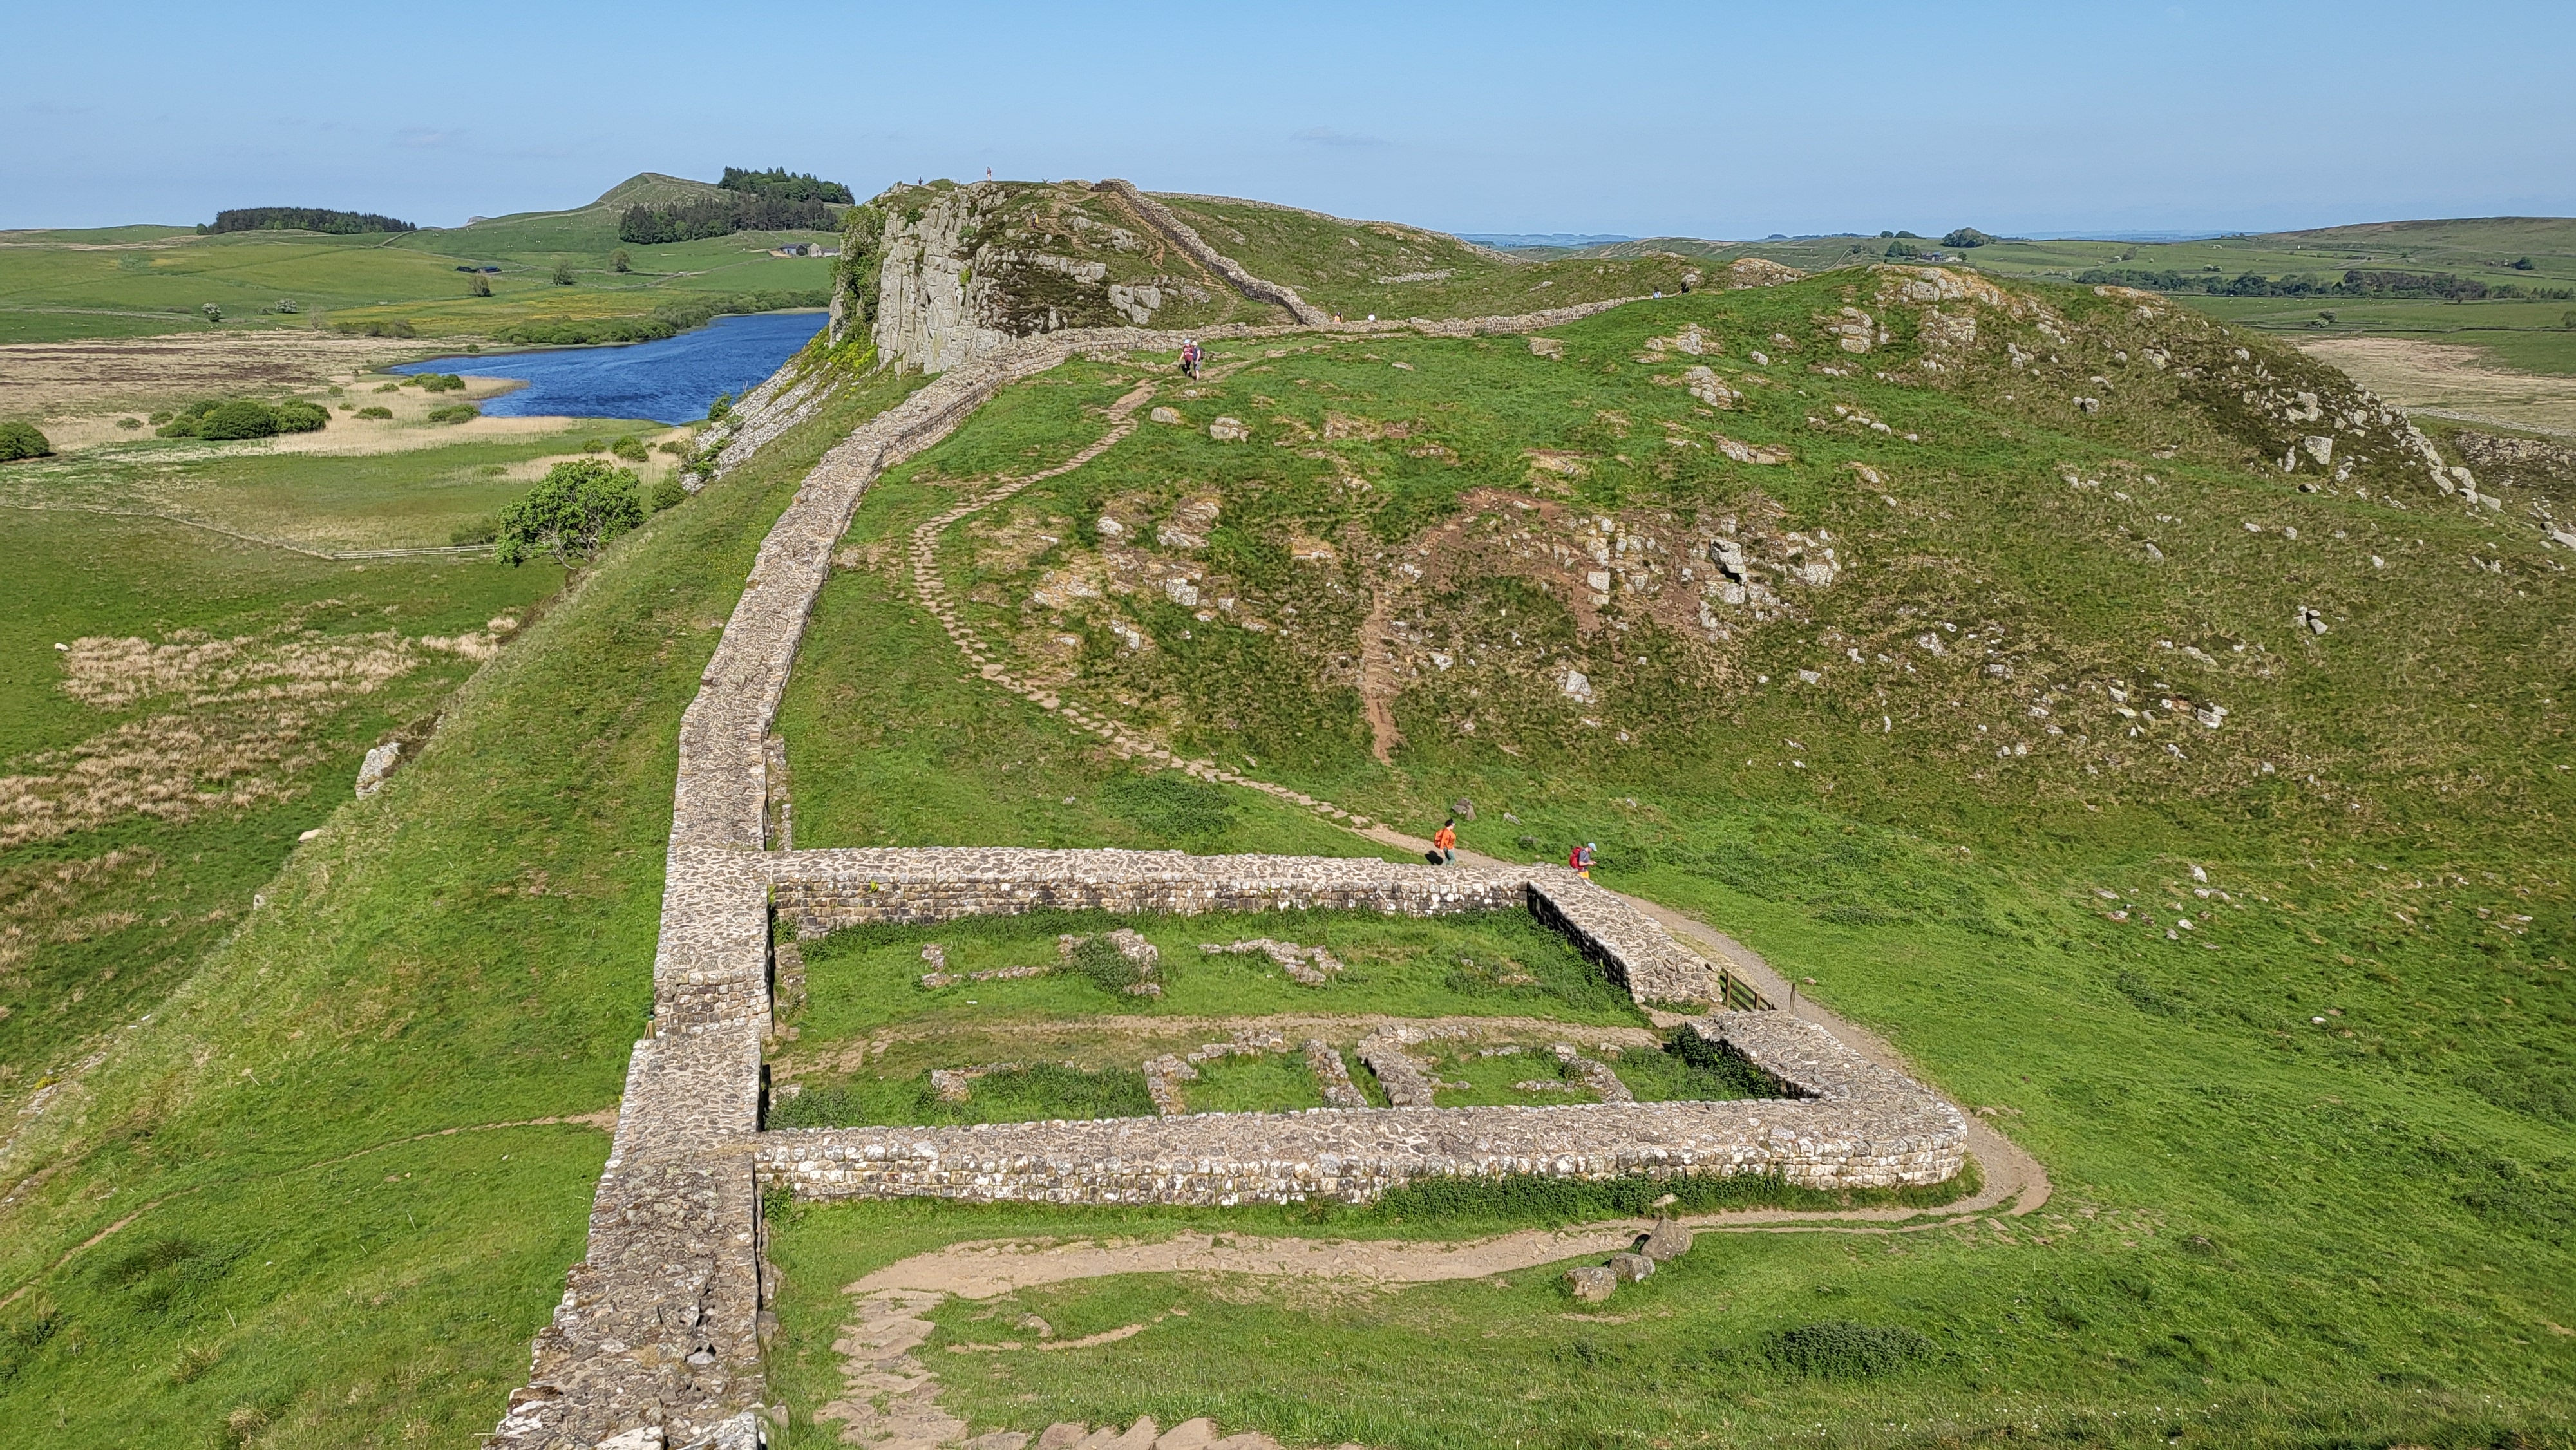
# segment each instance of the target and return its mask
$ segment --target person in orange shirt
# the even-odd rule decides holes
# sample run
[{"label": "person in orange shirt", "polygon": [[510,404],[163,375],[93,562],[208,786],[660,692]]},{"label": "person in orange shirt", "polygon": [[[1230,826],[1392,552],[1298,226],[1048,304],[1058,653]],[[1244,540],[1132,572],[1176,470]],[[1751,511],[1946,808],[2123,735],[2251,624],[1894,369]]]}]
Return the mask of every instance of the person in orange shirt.
[{"label": "person in orange shirt", "polygon": [[1452,817],[1436,832],[1432,840],[1441,864],[1454,864],[1457,840]]}]

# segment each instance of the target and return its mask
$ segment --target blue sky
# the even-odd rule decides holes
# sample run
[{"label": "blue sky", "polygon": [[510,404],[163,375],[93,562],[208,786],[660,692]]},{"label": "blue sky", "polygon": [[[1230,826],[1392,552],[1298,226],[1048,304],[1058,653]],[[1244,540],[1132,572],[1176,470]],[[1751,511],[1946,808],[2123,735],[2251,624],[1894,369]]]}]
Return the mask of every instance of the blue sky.
[{"label": "blue sky", "polygon": [[297,204],[382,211],[427,224],[577,204],[642,169],[711,178],[726,164],[809,169],[869,192],[897,178],[1125,176],[1150,189],[1210,191],[1466,231],[1571,231],[1740,237],[1824,231],[2267,229],[2426,216],[2576,214],[2576,4],[2497,0],[2469,11],[2377,4],[1732,5],[974,5],[181,5],[145,0],[113,7],[30,6],[13,14],[11,83],[0,96],[0,227],[203,221],[226,206]]}]

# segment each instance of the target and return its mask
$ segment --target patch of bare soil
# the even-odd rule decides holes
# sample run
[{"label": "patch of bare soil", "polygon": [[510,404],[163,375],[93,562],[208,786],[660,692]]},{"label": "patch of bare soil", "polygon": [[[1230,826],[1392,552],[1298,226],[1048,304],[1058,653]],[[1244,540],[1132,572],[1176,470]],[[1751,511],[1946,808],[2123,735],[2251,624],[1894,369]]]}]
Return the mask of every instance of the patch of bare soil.
[{"label": "patch of bare soil", "polygon": [[206,397],[318,387],[431,351],[421,343],[281,329],[197,332],[145,337],[0,345],[0,416],[39,417],[80,414],[111,408],[151,408]]},{"label": "patch of bare soil", "polygon": [[2340,369],[2380,397],[2406,410],[2576,436],[2576,378],[2520,372],[2494,365],[2482,350],[2469,346],[2401,338],[2372,337],[2304,340],[2300,349]]}]

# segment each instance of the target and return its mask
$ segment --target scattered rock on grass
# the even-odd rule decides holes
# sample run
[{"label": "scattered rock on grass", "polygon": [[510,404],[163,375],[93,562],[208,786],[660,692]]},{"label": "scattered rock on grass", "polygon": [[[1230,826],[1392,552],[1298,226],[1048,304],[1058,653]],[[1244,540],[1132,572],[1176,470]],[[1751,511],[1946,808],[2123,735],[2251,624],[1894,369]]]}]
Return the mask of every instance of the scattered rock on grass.
[{"label": "scattered rock on grass", "polygon": [[1580,1301],[1590,1303],[1604,1302],[1610,1298],[1618,1281],[1610,1269],[1598,1266],[1580,1266],[1566,1271],[1563,1278],[1573,1296]]}]

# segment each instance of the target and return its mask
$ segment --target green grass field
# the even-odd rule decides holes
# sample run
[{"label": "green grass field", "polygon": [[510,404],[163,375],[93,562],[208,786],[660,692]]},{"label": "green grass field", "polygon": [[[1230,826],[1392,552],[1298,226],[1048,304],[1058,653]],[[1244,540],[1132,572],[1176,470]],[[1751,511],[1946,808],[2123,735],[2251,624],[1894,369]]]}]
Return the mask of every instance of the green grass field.
[{"label": "green grass field", "polygon": [[[2550,1445],[2576,1442],[2576,1106],[2569,1028],[2564,588],[2525,491],[2475,514],[2378,466],[2306,495],[2223,379],[2236,338],[2055,290],[2067,342],[1986,313],[1974,365],[1931,377],[1921,321],[1830,278],[1786,288],[1666,300],[1561,329],[1556,360],[1512,340],[1343,339],[1243,365],[1089,466],[950,530],[941,564],[1000,654],[1096,708],[1377,816],[1425,829],[1463,793],[1466,845],[1525,860],[1598,839],[1605,880],[1719,923],[2043,1158],[2057,1194],[2038,1216],[1913,1234],[1722,1234],[1587,1319],[1538,1270],[1416,1289],[1135,1275],[944,1306],[925,1358],[977,1429],[1207,1414],[1302,1445],[1929,1444]],[[75,1071],[11,1142],[0,1306],[0,1424],[68,1440],[165,1445],[471,1443],[487,1432],[575,1258],[605,1136],[585,1125],[506,1126],[608,1108],[646,1016],[678,721],[762,535],[814,459],[906,384],[883,378],[844,394],[707,494],[655,518],[458,693],[427,752],[373,801],[344,803],[103,1063]],[[1016,389],[868,494],[818,609],[784,710],[800,846],[897,842],[1376,851],[1250,792],[1172,794],[964,667],[898,575],[911,529],[975,478],[1067,457],[1142,369],[1085,360]],[[772,1219],[782,1330],[769,1366],[800,1447],[838,1443],[812,1412],[840,1392],[841,1286],[905,1254],[990,1236],[1233,1232],[1456,1238],[1615,1206],[1535,1195],[1389,1211],[1076,1212],[922,1204],[787,1208]],[[1776,563],[1788,533],[1837,548],[1838,575],[1713,643],[1680,616],[1581,598],[1586,560],[1511,563],[1504,534],[1570,543],[1606,516],[1672,579],[1686,532],[1722,519]],[[817,943],[799,1041],[814,1091],[855,1077],[825,1053],[920,1007],[918,937]],[[1032,604],[1049,569],[1130,578],[1185,559],[1255,632],[1142,588],[1062,613]],[[1736,403],[1704,415],[1645,343],[1696,323]],[[1033,1311],[1067,1338],[1154,1321],[1133,1338],[1066,1353],[949,1355]],[[1386,701],[1402,737],[1377,761],[1354,645],[1364,629],[1408,672]],[[1179,965],[1235,1005],[1312,999],[1233,960]],[[1892,339],[1853,359],[1818,332],[1845,304],[1869,308]],[[2277,382],[2342,397],[2321,370],[2261,337],[2241,341]],[[2214,378],[2203,388],[2109,358],[2155,339]],[[1376,985],[1426,1009],[1445,999],[1416,954]],[[1037,1022],[1080,1008],[1041,978],[1016,1005]],[[1721,460],[1716,434],[1790,453],[1776,466]],[[1295,1083],[1217,1075],[1213,1091],[1264,1102]],[[2174,698],[2231,707],[2224,730],[2195,725]],[[960,951],[1037,951],[1002,925]],[[1247,445],[1208,437],[1220,410],[1253,426]],[[1556,683],[1587,664],[1591,702]]]},{"label": "green grass field", "polygon": [[[2540,289],[2576,287],[2576,218],[2495,218],[2366,224],[2287,233],[2239,235],[2170,243],[2080,240],[2010,241],[1964,250],[1941,248],[1936,237],[1911,243],[2005,278],[2069,281],[2094,268],[2170,271],[2230,280],[2251,272],[2272,279],[2306,275],[2331,284],[2354,268],[2448,274],[2487,285]],[[2484,300],[2465,302],[2370,297],[2228,298],[2183,292],[2176,299],[2236,325],[2308,336],[2387,336],[2474,345],[2504,367],[2545,374],[2576,375],[2576,301]],[[1523,254],[1536,260],[1629,259],[1662,252],[1721,261],[1755,255],[1810,271],[1875,262],[1885,254],[1890,240],[1872,236],[1818,236],[1733,244],[1664,237],[1583,249],[1535,249]]]},{"label": "green grass field", "polygon": [[0,1317],[0,1425],[80,1438],[147,1445],[472,1443],[487,1432],[580,1248],[587,1201],[608,1140],[596,1125],[491,1127],[611,1108],[647,1008],[678,720],[761,536],[814,459],[903,384],[853,391],[726,481],[628,538],[446,706],[446,722],[420,759],[371,802],[341,802],[246,912],[204,956],[179,964],[158,1012],[119,1034],[110,1060],[69,1077],[43,1116],[21,1120],[0,1277],[17,1296]]},{"label": "green grass field", "polygon": [[[746,233],[701,241],[643,246],[617,240],[618,204],[605,200],[572,211],[516,214],[460,227],[381,235],[247,232],[200,236],[185,228],[142,227],[0,233],[0,344],[232,328],[296,328],[406,324],[427,337],[491,336],[507,328],[649,317],[658,309],[755,294],[790,294],[818,306],[828,285],[830,261],[818,257],[772,258],[767,250],[789,242],[839,244],[828,232]],[[489,297],[470,297],[462,264],[497,265]],[[558,263],[571,266],[575,282],[565,287],[552,281]],[[610,255],[621,249],[629,254],[631,272],[614,272]],[[201,309],[217,304],[224,321],[210,325]]]}]

